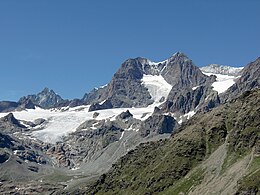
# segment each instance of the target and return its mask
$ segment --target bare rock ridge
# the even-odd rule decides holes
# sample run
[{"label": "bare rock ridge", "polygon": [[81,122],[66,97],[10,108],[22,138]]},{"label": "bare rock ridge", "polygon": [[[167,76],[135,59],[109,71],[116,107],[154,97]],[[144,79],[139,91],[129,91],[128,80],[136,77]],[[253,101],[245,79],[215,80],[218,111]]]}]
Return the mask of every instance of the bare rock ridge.
[{"label": "bare rock ridge", "polygon": [[47,88],[44,88],[41,92],[35,95],[29,95],[25,97],[19,98],[21,99],[17,102],[21,104],[29,100],[30,101],[35,105],[37,105],[43,108],[49,108],[53,107],[58,104],[64,101],[61,97],[54,92],[54,91]]},{"label": "bare rock ridge", "polygon": [[[42,91],[37,94],[31,95],[29,95],[25,97],[21,97],[18,102],[4,101],[0,101],[0,112],[8,112],[16,110],[33,109],[35,109],[36,106],[46,109],[55,107],[63,104],[69,100],[64,100],[52,90],[48,89],[49,88],[44,88]],[[75,101],[76,100],[72,101],[75,102]]]}]

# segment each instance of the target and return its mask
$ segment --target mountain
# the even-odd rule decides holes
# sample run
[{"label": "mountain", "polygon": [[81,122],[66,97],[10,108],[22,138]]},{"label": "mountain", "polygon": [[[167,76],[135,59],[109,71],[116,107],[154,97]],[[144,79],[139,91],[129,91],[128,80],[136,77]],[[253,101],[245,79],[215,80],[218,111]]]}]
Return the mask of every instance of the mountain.
[{"label": "mountain", "polygon": [[100,176],[98,180],[88,187],[78,191],[78,193],[93,194],[208,194],[214,191],[217,194],[256,194],[260,186],[259,179],[260,175],[259,164],[259,155],[260,147],[259,136],[260,120],[259,116],[260,104],[260,90],[246,92],[238,98],[207,113],[199,114],[195,116],[181,127],[178,131],[173,134],[170,139],[147,143],[139,145],[136,149],[130,151],[113,165],[109,172]]},{"label": "mountain", "polygon": [[46,109],[56,107],[62,106],[64,104],[65,106],[67,102],[70,102],[70,105],[80,105],[83,103],[81,102],[77,104],[75,100],[71,101],[67,100],[64,100],[52,90],[48,89],[49,88],[44,88],[42,91],[37,94],[33,95],[23,96],[25,97],[20,98],[18,102],[6,101],[0,101],[0,112],[8,112],[16,110],[35,109],[36,106],[38,106]]},{"label": "mountain", "polygon": [[242,71],[241,77],[239,77],[237,81],[227,90],[225,94],[222,95],[222,101],[227,101],[232,99],[240,95],[244,92],[250,90],[260,87],[260,58],[257,58],[256,60],[246,65],[245,67]]},{"label": "mountain", "polygon": [[64,101],[63,99],[52,90],[48,89],[49,88],[44,88],[41,92],[35,95],[29,95],[25,97],[19,98],[21,99],[17,102],[21,104],[29,100],[35,105],[37,105],[43,108],[50,108]]},{"label": "mountain", "polygon": [[[111,82],[104,88],[97,90],[91,95],[85,95],[84,100],[86,102],[91,103],[90,99],[95,102],[90,107],[90,111],[112,108],[129,107],[145,107],[154,103],[160,87],[169,85],[169,87],[163,90],[163,95],[159,98],[161,103],[166,100],[171,89],[175,91],[198,86],[205,83],[213,81],[214,79],[203,74],[198,67],[197,68],[186,55],[180,52],[178,52],[163,62],[156,63],[144,58],[129,59],[124,62],[113,77]],[[164,82],[166,84],[155,87],[160,82]],[[153,83],[149,82],[153,79]]]},{"label": "mountain", "polygon": [[206,66],[200,68],[202,72],[209,73],[219,74],[231,76],[240,76],[242,71],[243,67],[236,67],[226,66],[215,64],[210,64]]},{"label": "mountain", "polygon": [[[86,94],[80,99],[64,100],[53,91],[46,88],[40,93],[21,98],[19,102],[0,102],[0,133],[0,193],[16,193],[18,188],[20,194],[36,194],[40,193],[55,194],[63,193],[72,194],[93,193],[118,194],[128,192],[133,194],[158,193],[162,192],[170,194],[181,191],[185,194],[189,190],[195,194],[206,194],[212,191],[215,184],[226,192],[235,192],[234,186],[237,186],[236,190],[246,191],[250,183],[250,190],[255,190],[256,183],[250,181],[258,175],[254,164],[258,165],[258,161],[254,152],[259,153],[258,140],[259,92],[253,89],[257,88],[258,73],[259,63],[253,62],[237,76],[227,75],[213,70],[206,72],[197,67],[185,54],[178,52],[162,62],[154,62],[142,57],[125,60],[107,85],[97,88]],[[239,90],[230,91],[231,87],[239,85]],[[248,174],[253,175],[243,179],[240,174]],[[224,189],[221,181],[226,181],[228,188]],[[88,188],[91,181],[97,181]],[[244,86],[249,92],[244,91]],[[110,191],[109,185],[114,192]],[[76,190],[79,186],[83,188]]]}]

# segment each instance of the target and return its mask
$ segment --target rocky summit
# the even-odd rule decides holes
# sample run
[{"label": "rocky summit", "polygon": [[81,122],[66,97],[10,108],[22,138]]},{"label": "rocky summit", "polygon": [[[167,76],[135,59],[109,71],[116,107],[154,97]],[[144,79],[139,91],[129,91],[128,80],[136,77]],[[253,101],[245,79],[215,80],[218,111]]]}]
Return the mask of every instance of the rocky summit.
[{"label": "rocky summit", "polygon": [[18,102],[6,101],[0,101],[0,194],[185,194],[258,194],[260,185],[259,164],[260,147],[259,138],[260,121],[259,58],[242,68],[237,68],[213,64],[199,68],[185,53],[177,52],[164,61],[157,62],[141,57],[126,60],[121,65],[107,85],[92,90],[80,98],[72,100],[64,100],[52,90],[47,88],[36,94],[22,97]]},{"label": "rocky summit", "polygon": [[21,104],[29,100],[34,104],[42,107],[43,108],[50,108],[55,106],[55,105],[60,103],[64,101],[61,97],[54,92],[54,91],[47,88],[44,88],[41,92],[35,95],[29,95],[25,97],[22,97],[18,102]]}]

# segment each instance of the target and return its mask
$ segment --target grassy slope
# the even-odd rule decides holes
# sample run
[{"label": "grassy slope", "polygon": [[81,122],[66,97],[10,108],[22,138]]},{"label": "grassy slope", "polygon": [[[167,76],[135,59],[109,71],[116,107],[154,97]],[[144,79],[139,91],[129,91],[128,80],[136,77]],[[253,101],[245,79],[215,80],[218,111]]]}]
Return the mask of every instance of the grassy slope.
[{"label": "grassy slope", "polygon": [[[259,170],[255,169],[251,171],[252,162],[257,163],[254,166],[259,168],[259,161],[255,160],[256,152],[252,154],[252,147],[259,151],[260,107],[260,89],[255,91],[246,93],[242,96],[228,104],[220,106],[208,113],[201,114],[195,116],[180,128],[178,133],[176,133],[169,139],[139,145],[136,149],[131,151],[117,162],[108,173],[103,175],[92,185],[83,189],[87,194],[171,194],[195,192],[197,186],[207,178],[210,183],[209,175],[211,164],[215,161],[211,161],[215,154],[217,158],[222,159],[219,166],[216,165],[216,174],[212,176],[217,181],[222,177],[229,178],[230,174],[240,171],[250,176],[237,175],[238,183],[238,193],[248,190],[248,186],[255,189],[259,189],[259,179],[255,179],[259,176]],[[246,165],[246,167],[240,166],[240,161]],[[234,182],[229,190],[234,190]],[[208,162],[208,166],[202,166],[203,164]],[[202,191],[208,190],[201,188]],[[224,189],[215,189],[218,190],[226,190]],[[239,170],[240,168],[245,170]]]}]

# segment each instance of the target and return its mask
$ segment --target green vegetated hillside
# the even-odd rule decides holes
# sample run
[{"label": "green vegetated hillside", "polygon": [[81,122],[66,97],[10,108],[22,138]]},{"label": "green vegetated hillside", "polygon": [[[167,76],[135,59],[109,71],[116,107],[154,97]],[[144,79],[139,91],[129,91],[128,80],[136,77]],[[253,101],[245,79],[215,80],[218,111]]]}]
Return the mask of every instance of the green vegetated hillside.
[{"label": "green vegetated hillside", "polygon": [[95,194],[171,194],[255,194],[259,193],[260,181],[260,143],[259,139],[260,133],[260,90],[254,90],[243,94],[242,96],[207,113],[201,113],[196,115],[190,120],[181,126],[178,131],[173,134],[170,139],[162,140],[155,142],[150,142],[141,144],[135,149],[130,151],[113,165],[109,172],[103,175],[95,182],[90,185],[79,190],[78,193]]}]

